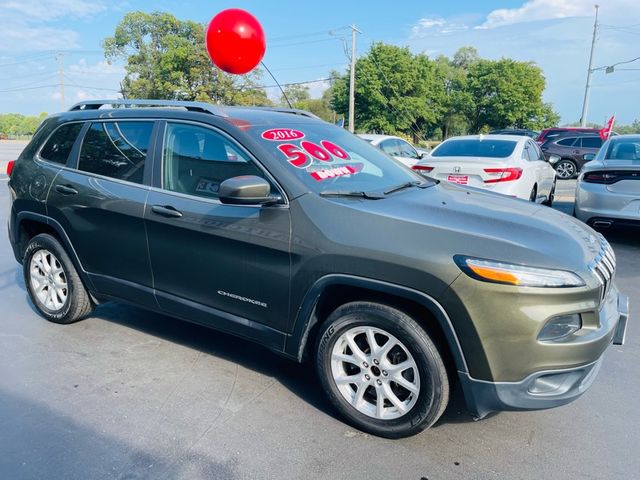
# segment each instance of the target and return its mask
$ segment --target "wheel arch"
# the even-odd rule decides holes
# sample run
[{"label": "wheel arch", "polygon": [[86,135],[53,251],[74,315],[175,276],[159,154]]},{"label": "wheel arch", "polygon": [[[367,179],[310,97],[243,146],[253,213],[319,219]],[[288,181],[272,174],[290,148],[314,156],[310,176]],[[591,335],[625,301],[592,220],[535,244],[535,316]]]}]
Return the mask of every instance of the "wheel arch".
[{"label": "wheel arch", "polygon": [[410,315],[431,334],[437,346],[441,348],[447,364],[458,371],[468,372],[466,361],[451,320],[442,306],[432,297],[422,292],[403,286],[368,278],[342,274],[330,274],[318,279],[306,294],[296,316],[294,327],[285,344],[285,354],[303,362],[312,347],[317,329],[332,311],[339,306],[354,301],[371,301],[392,306]]},{"label": "wheel arch", "polygon": [[16,217],[16,225],[14,242],[12,242],[15,256],[17,261],[22,263],[26,247],[30,239],[39,234],[50,234],[60,242],[71,260],[82,281],[90,290],[94,290],[89,277],[86,273],[78,256],[66,232],[60,223],[53,219],[47,216],[32,212],[23,211],[18,213]]}]

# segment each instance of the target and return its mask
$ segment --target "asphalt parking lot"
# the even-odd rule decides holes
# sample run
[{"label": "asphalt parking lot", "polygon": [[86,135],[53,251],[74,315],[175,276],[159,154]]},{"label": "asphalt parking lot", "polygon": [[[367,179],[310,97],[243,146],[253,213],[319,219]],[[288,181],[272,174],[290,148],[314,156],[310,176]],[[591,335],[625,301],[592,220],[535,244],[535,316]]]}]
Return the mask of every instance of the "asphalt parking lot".
[{"label": "asphalt parking lot", "polygon": [[[69,326],[50,324],[37,314],[27,298],[21,267],[15,261],[5,232],[0,239],[0,479],[103,479],[322,478],[420,479],[567,478],[622,479],[637,478],[640,467],[640,381],[640,326],[640,233],[636,231],[605,232],[618,256],[617,285],[631,298],[631,318],[625,347],[610,347],[596,383],[581,399],[567,406],[547,411],[497,414],[476,423],[466,414],[459,392],[441,420],[431,429],[413,438],[391,441],[363,434],[342,423],[323,396],[310,366],[294,364],[250,342],[115,302],[98,307],[91,318]],[[571,212],[573,182],[561,182],[556,209]],[[9,209],[7,177],[0,179],[0,223],[6,225]],[[0,142],[0,163],[16,156],[17,145]]]}]

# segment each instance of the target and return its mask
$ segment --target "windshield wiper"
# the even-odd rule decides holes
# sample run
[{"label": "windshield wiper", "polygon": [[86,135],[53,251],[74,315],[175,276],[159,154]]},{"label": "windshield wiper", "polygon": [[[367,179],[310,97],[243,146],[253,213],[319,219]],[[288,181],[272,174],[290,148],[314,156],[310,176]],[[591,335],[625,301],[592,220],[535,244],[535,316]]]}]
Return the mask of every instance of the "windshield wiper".
[{"label": "windshield wiper", "polygon": [[406,182],[399,185],[393,187],[388,190],[383,192],[385,196],[386,195],[408,188],[416,186],[421,187],[428,186],[429,184],[425,182],[419,181],[409,181],[411,182]]},{"label": "windshield wiper", "polygon": [[325,197],[330,197],[334,196],[339,197],[357,197],[376,200],[384,198],[384,195],[377,193],[373,192],[357,191],[343,191],[337,190],[333,191],[331,190],[320,192],[320,196]]}]

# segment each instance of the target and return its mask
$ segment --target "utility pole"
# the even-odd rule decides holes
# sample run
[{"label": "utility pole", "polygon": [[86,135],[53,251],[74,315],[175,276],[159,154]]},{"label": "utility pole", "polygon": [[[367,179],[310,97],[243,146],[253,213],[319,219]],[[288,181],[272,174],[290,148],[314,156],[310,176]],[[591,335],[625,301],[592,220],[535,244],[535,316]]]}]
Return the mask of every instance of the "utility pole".
[{"label": "utility pole", "polygon": [[580,122],[581,127],[585,127],[587,122],[587,117],[588,107],[591,85],[591,76],[593,71],[592,67],[593,61],[594,49],[596,41],[598,24],[598,13],[599,5],[595,4],[595,17],[592,40],[590,53],[588,70],[583,103],[582,112]]},{"label": "utility pole", "polygon": [[59,70],[58,69],[59,77],[60,92],[61,104],[61,111],[65,111],[65,106],[64,83],[64,52],[59,52],[54,56],[58,62]]},{"label": "utility pole", "polygon": [[350,27],[352,31],[351,63],[350,74],[349,105],[349,117],[348,121],[349,125],[348,128],[351,133],[354,133],[355,99],[355,75],[356,53],[356,33],[362,33],[355,25],[351,25]]}]

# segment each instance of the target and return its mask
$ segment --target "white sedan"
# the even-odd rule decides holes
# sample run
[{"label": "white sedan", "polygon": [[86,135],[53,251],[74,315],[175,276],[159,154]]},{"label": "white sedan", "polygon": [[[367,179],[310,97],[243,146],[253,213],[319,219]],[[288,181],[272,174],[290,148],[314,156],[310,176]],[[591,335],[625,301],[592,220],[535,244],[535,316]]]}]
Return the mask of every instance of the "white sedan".
[{"label": "white sedan", "polygon": [[379,148],[392,157],[408,167],[413,167],[418,161],[424,157],[424,153],[418,152],[416,148],[402,138],[390,135],[370,134],[358,134],[359,137]]},{"label": "white sedan", "polygon": [[[506,195],[549,205],[553,202],[556,183],[555,169],[545,158],[538,145],[530,138],[525,136],[519,137],[508,135],[474,135],[450,138],[442,143],[412,168],[423,175],[440,180],[489,190]],[[551,162],[560,158],[551,157]]]}]

